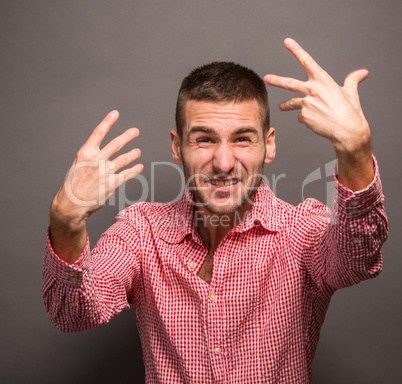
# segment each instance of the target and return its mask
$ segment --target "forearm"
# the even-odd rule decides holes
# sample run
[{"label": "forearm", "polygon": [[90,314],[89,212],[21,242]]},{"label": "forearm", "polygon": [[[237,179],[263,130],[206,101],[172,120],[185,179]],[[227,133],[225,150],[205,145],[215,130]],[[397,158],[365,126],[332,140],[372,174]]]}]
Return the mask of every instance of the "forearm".
[{"label": "forearm", "polygon": [[337,177],[339,182],[344,186],[354,192],[365,189],[374,179],[375,173],[371,150],[371,145],[370,141],[361,148],[356,149],[352,151],[340,151],[335,148],[337,157]]},{"label": "forearm", "polygon": [[375,159],[371,157],[371,165],[374,170],[374,177],[371,183],[364,189],[354,192],[335,181],[334,199],[330,216],[326,212],[320,213],[319,204],[313,209],[307,209],[315,220],[309,225],[303,222],[300,231],[310,228],[309,237],[312,245],[308,249],[314,248],[314,252],[310,252],[310,256],[304,259],[308,270],[320,291],[332,294],[334,290],[352,285],[364,280],[375,277],[380,273],[382,266],[382,258],[380,249],[388,235],[388,223],[384,208],[384,199],[377,165]]},{"label": "forearm", "polygon": [[70,264],[74,264],[81,254],[85,246],[87,237],[86,226],[86,219],[79,215],[76,215],[67,208],[63,208],[59,202],[58,194],[53,201],[50,212],[50,216],[49,237],[54,251],[60,259]]},{"label": "forearm", "polygon": [[55,325],[60,329],[66,331],[78,331],[106,323],[112,317],[128,306],[127,296],[138,270],[131,248],[121,242],[120,238],[112,237],[103,247],[101,242],[100,249],[91,254],[86,229],[86,222],[90,215],[102,207],[121,184],[139,174],[144,167],[138,164],[119,172],[123,168],[139,158],[140,152],[137,148],[119,156],[113,156],[138,135],[138,129],[134,128],[128,130],[100,149],[102,141],[118,117],[118,111],[112,111],[96,128],[77,154],[62,186],[53,200],[50,211],[50,223],[43,267],[44,280],[43,293],[46,308]]},{"label": "forearm", "polygon": [[380,250],[382,245],[388,237],[388,223],[384,208],[384,199],[377,166],[373,166],[373,157],[371,157],[371,166],[374,170],[374,179],[363,189],[354,192],[340,184],[336,185],[331,217],[331,227],[328,245],[328,252],[326,272],[326,282],[336,288],[340,288],[351,285],[363,280],[375,277],[379,274],[382,268],[382,258]]},{"label": "forearm", "polygon": [[74,332],[86,330],[105,324],[122,310],[129,307],[126,290],[122,281],[109,274],[102,265],[94,266],[89,248],[89,244],[85,247],[80,259],[73,265],[67,265],[54,254],[50,242],[48,242],[45,252],[43,271],[43,286],[42,293],[45,306],[53,324],[60,330],[66,332]]},{"label": "forearm", "polygon": [[88,237],[78,260],[72,265],[68,264],[57,255],[48,236],[44,255],[43,272],[43,295],[44,303],[52,321],[58,329],[68,332],[86,330],[106,323],[123,309],[129,307],[140,271],[139,256],[141,249],[140,243],[135,240],[130,226],[124,220],[112,226],[102,237],[91,252]]}]

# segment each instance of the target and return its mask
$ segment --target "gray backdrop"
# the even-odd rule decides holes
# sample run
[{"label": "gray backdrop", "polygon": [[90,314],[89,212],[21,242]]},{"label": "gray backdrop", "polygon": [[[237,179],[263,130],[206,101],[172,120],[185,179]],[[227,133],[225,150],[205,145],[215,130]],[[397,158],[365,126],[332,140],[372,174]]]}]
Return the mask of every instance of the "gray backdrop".
[{"label": "gray backdrop", "polygon": [[[175,98],[181,80],[192,67],[214,60],[233,60],[249,66],[262,75],[272,73],[305,79],[306,75],[282,44],[286,36],[295,37],[340,84],[349,72],[364,66],[370,70],[370,76],[360,87],[362,104],[373,131],[374,152],[380,164],[391,230],[390,238],[383,248],[385,260],[383,273],[376,279],[336,292],[324,325],[314,365],[314,383],[397,383],[402,379],[401,359],[402,267],[400,255],[401,127],[401,20],[402,2],[398,0],[241,0],[101,1],[2,0],[0,4],[1,56],[1,198],[2,210],[1,239],[1,337],[0,380],[4,383],[105,383],[144,382],[141,349],[135,325],[134,310],[125,311],[105,327],[78,334],[63,334],[53,327],[42,305],[41,290],[41,266],[49,206],[76,152],[106,113],[115,107],[122,115],[108,139],[134,125],[141,129],[141,136],[134,145],[142,147],[145,178],[150,182],[152,162],[171,161],[169,131],[174,125]],[[269,88],[272,110],[272,124],[277,130],[277,159],[265,170],[268,180],[278,179],[275,188],[278,196],[294,204],[301,202],[303,181],[316,169],[322,176],[304,187],[304,194],[325,201],[329,180],[324,166],[335,158],[331,145],[296,122],[296,113],[280,113],[277,104],[288,96],[285,91]],[[133,180],[110,204],[91,218],[89,228],[92,243],[112,223],[117,212],[127,201],[135,201],[141,194],[141,184]],[[174,167],[159,165],[153,168],[155,200],[169,201],[180,191],[180,176]]]}]

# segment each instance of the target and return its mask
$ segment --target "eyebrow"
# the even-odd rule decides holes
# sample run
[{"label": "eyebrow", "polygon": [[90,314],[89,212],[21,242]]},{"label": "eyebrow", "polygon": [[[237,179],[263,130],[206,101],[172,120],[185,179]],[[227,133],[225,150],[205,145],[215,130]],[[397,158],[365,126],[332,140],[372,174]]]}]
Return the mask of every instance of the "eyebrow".
[{"label": "eyebrow", "polygon": [[237,134],[252,133],[258,135],[259,133],[257,129],[253,127],[243,127],[238,129],[234,132],[235,136]]},{"label": "eyebrow", "polygon": [[195,133],[201,132],[202,133],[214,133],[215,131],[213,129],[202,126],[194,126],[196,127],[192,127],[189,132],[189,135]]},{"label": "eyebrow", "polygon": [[[200,132],[201,133],[213,133],[217,132],[214,129],[203,126],[195,126],[190,129],[189,134],[189,135]],[[253,127],[242,127],[233,132],[234,136],[235,135],[247,133],[250,133],[258,135],[259,134],[257,129]]]}]

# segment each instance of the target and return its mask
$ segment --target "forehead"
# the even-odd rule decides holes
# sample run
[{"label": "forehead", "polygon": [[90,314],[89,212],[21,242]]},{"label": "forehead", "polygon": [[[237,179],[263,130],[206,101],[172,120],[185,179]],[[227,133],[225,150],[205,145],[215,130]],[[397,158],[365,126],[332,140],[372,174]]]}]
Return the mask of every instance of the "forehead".
[{"label": "forehead", "polygon": [[230,126],[234,128],[237,128],[241,126],[252,126],[256,128],[260,127],[262,130],[260,108],[257,100],[251,100],[239,102],[233,101],[227,101],[217,102],[188,100],[185,105],[185,131],[187,131],[195,126],[206,127],[212,128],[222,126]]}]

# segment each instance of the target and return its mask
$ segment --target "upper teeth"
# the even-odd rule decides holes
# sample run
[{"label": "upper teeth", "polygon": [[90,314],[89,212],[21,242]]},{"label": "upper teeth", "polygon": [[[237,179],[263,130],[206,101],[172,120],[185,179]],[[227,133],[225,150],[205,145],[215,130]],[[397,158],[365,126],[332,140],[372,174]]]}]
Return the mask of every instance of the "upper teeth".
[{"label": "upper teeth", "polygon": [[234,185],[236,182],[236,180],[231,179],[229,180],[211,180],[211,184],[212,184],[219,187],[228,187]]}]

